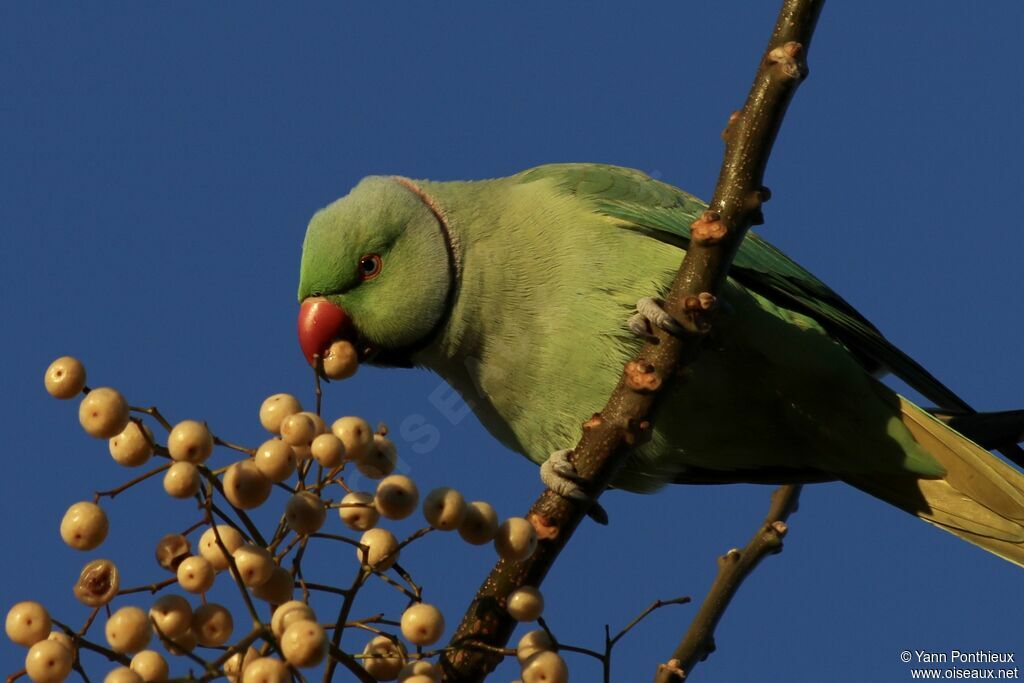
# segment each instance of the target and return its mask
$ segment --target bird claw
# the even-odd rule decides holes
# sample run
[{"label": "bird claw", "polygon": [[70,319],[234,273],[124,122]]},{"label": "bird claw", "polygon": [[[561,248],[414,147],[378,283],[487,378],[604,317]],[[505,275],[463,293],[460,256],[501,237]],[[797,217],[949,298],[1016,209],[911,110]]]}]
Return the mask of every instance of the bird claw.
[{"label": "bird claw", "polygon": [[628,326],[634,333],[644,337],[652,337],[654,326],[672,335],[677,336],[684,334],[685,330],[675,319],[664,310],[663,304],[660,300],[650,297],[644,297],[636,302],[636,312],[628,319]]},{"label": "bird claw", "polygon": [[574,466],[568,457],[572,451],[568,449],[553,452],[540,468],[540,477],[542,481],[551,491],[560,496],[588,506],[587,514],[598,523],[604,525],[608,524],[608,516],[603,507],[579,485],[587,481],[578,474]]}]

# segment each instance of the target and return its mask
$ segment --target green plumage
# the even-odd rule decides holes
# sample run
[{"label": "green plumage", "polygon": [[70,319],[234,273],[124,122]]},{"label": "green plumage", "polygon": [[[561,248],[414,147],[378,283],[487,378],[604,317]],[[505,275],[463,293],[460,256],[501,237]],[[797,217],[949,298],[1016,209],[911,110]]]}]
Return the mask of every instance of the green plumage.
[{"label": "green plumage", "polygon": [[[324,294],[350,313],[361,336],[391,362],[406,360],[433,369],[463,394],[487,428],[505,444],[540,464],[553,451],[576,444],[584,420],[603,406],[627,361],[643,343],[625,325],[638,299],[665,293],[681,261],[693,221],[706,207],[700,200],[634,170],[588,164],[542,165],[509,178],[466,183],[370,179],[313,218],[305,241],[299,297]],[[710,473],[719,481],[845,480],[965,537],[944,510],[961,520],[982,516],[987,504],[962,495],[949,470],[960,472],[963,459],[978,459],[1017,495],[999,509],[1006,520],[1001,542],[1018,550],[1010,559],[1022,562],[1024,505],[1019,474],[947,427],[935,422],[960,459],[952,461],[946,446],[922,445],[905,423],[924,414],[871,377],[880,370],[894,372],[933,401],[948,408],[963,408],[963,402],[887,340],[865,319],[823,283],[758,237],[750,234],[739,251],[721,297],[728,305],[694,368],[672,386],[660,404],[651,441],[635,451],[615,485],[633,491],[651,491],[669,481],[698,479]],[[338,274],[369,252],[382,255],[381,277],[355,286]],[[932,479],[946,500],[936,509],[920,485]],[[976,468],[968,467],[964,476],[977,479]]]}]

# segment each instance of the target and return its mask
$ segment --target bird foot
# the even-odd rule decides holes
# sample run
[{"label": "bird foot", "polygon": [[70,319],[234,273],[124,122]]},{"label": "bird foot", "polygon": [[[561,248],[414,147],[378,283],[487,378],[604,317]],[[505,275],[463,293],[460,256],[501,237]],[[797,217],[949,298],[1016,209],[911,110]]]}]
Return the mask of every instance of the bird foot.
[{"label": "bird foot", "polygon": [[562,497],[581,503],[589,505],[587,514],[598,523],[604,525],[608,524],[608,514],[596,500],[586,493],[580,485],[585,481],[577,472],[573,464],[568,457],[572,450],[566,449],[553,452],[540,468],[540,477],[543,483],[553,492]]},{"label": "bird foot", "polygon": [[651,297],[644,297],[636,302],[636,312],[628,319],[628,326],[634,333],[646,338],[652,337],[654,326],[672,335],[679,336],[685,332],[684,328],[664,310],[662,301]]}]

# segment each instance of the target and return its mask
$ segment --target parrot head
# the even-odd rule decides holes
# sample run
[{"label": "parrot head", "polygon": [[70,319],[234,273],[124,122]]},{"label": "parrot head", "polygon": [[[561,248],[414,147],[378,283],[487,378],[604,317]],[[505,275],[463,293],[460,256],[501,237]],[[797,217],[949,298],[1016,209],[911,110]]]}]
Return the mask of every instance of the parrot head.
[{"label": "parrot head", "polygon": [[314,354],[322,355],[334,339],[353,341],[361,360],[383,364],[410,365],[409,355],[428,342],[444,321],[454,280],[451,247],[444,219],[413,182],[403,178],[378,176],[364,179],[349,194],[316,213],[308,225],[302,252],[298,297],[301,304],[298,326],[300,345],[308,363],[314,364]]}]

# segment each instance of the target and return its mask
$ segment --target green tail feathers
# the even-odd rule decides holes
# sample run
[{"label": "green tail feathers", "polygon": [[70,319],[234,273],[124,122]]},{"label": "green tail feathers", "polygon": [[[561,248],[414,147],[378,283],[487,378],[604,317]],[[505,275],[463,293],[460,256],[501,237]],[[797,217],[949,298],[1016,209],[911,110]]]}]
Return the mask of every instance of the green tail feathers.
[{"label": "green tail feathers", "polygon": [[902,421],[918,443],[946,469],[945,477],[933,479],[862,475],[848,479],[849,483],[973,544],[1020,566],[1024,566],[1024,474],[901,396]]}]

